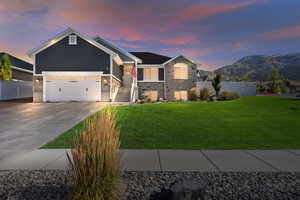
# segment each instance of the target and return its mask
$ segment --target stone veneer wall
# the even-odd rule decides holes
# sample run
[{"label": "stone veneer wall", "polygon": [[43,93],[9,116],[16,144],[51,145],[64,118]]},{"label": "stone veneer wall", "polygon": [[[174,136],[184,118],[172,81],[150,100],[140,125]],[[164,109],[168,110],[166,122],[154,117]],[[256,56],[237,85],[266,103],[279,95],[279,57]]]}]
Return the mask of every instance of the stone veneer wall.
[{"label": "stone veneer wall", "polygon": [[[242,96],[255,96],[256,94],[256,83],[254,82],[242,82],[244,81],[236,82],[226,81],[222,81],[221,84],[221,92],[225,91],[230,92],[237,92]],[[200,91],[202,88],[209,88],[214,94],[215,92],[210,81],[199,81],[201,82],[197,82],[197,91],[198,95]]]},{"label": "stone veneer wall", "polygon": [[131,89],[129,88],[131,88],[132,80],[132,67],[135,65],[131,64],[124,64],[123,67],[124,72],[123,75],[122,79],[123,83],[123,87]]},{"label": "stone veneer wall", "polygon": [[138,87],[138,90],[139,98],[141,98],[145,90],[146,91],[158,91],[158,98],[163,98],[164,100],[164,82],[139,82],[137,83]]},{"label": "stone veneer wall", "polygon": [[[165,65],[165,73],[166,93],[166,99],[169,100],[175,100],[174,93],[175,91],[180,90],[185,90],[187,91],[192,88],[196,87],[197,76],[196,75],[197,65],[193,63],[181,56],[177,58],[170,62]],[[177,63],[184,63],[188,65],[188,79],[174,79],[174,64],[176,64]]]},{"label": "stone veneer wall", "polygon": [[34,76],[33,79],[33,102],[43,102],[43,77],[39,76]]},{"label": "stone veneer wall", "polygon": [[[110,78],[112,77],[108,76],[101,76],[101,101],[106,101],[106,102],[110,101]],[[104,83],[105,81],[106,79],[106,83]]]}]

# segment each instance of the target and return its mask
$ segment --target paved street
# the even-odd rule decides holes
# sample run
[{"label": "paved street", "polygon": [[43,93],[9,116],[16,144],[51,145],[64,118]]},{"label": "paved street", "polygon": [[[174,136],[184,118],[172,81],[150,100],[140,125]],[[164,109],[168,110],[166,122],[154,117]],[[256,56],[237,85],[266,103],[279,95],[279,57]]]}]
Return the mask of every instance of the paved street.
[{"label": "paved street", "polygon": [[[121,150],[121,165],[123,170],[130,171],[187,171],[216,172],[220,171],[225,172],[300,172],[300,150],[216,150],[190,150]],[[70,150],[62,149],[51,149],[47,150],[43,149],[41,150],[35,150],[28,152],[17,152],[12,156],[0,162],[0,170],[19,169],[35,170],[42,169],[67,169],[67,159],[66,154]]]}]

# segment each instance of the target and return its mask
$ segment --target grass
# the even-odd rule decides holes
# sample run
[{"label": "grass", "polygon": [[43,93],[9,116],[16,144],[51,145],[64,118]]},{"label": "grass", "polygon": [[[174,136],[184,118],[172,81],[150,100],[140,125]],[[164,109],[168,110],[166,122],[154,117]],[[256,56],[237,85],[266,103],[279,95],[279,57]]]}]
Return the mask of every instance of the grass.
[{"label": "grass", "polygon": [[[121,131],[121,148],[138,149],[300,149],[300,99],[292,99],[276,97],[263,97],[243,97],[239,100],[201,103],[197,102],[193,103],[182,103],[152,104],[132,106],[124,106],[118,107],[118,117],[117,121]],[[82,128],[82,123],[80,123],[43,147],[44,148],[69,148],[74,136],[75,130]]]}]

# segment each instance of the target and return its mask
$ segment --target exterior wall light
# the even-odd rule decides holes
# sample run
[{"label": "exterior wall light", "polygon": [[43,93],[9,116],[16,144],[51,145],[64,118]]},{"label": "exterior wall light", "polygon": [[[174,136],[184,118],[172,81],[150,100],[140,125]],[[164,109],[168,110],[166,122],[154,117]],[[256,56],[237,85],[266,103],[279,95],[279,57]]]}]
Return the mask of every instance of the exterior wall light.
[{"label": "exterior wall light", "polygon": [[106,87],[108,85],[108,81],[109,80],[105,79],[104,78],[103,83]]}]

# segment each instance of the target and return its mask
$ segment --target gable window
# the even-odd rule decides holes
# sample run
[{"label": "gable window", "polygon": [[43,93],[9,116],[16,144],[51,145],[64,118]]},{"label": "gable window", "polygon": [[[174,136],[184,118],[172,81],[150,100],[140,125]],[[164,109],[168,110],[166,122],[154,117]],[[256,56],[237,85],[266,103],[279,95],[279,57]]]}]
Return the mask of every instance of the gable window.
[{"label": "gable window", "polygon": [[176,63],[174,66],[174,79],[188,79],[188,65],[184,63]]},{"label": "gable window", "polygon": [[144,68],[144,80],[151,81],[157,81],[158,79],[158,68],[154,67],[146,67],[148,68]]},{"label": "gable window", "polygon": [[175,91],[174,94],[175,100],[176,100],[183,101],[181,100],[186,101],[187,99],[187,91],[183,90],[178,90],[180,91]]},{"label": "gable window", "polygon": [[75,35],[69,35],[69,45],[77,45],[77,36]]}]

